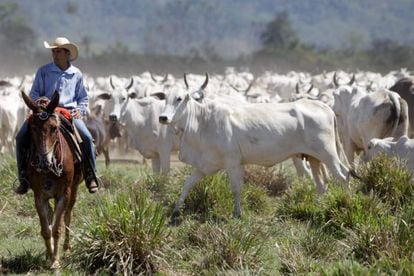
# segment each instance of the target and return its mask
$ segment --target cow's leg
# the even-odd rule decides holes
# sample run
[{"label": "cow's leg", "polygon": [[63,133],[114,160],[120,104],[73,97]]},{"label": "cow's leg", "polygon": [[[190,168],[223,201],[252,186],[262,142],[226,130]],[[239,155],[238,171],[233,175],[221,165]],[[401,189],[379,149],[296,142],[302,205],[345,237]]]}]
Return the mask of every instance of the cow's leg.
[{"label": "cow's leg", "polygon": [[160,160],[159,156],[156,157],[151,159],[152,167],[152,171],[155,173],[159,174],[160,172]]},{"label": "cow's leg", "polygon": [[180,209],[184,201],[193,185],[200,181],[200,180],[206,175],[198,169],[195,169],[192,173],[186,180],[184,184],[183,190],[180,196],[179,200],[176,205],[171,216],[171,222],[173,222],[179,217],[180,213]]},{"label": "cow's leg", "polygon": [[52,222],[49,218],[50,218],[51,208],[48,201],[42,198],[35,194],[35,206],[39,217],[41,229],[41,234],[43,238],[45,243],[46,249],[47,258],[50,259],[52,258],[53,251],[52,234],[51,230],[50,225]]},{"label": "cow's leg", "polygon": [[322,180],[322,173],[321,171],[322,167],[322,163],[317,159],[313,157],[310,156],[308,157],[310,165],[314,180],[316,184],[317,193],[320,195],[326,192],[327,190],[327,188]]},{"label": "cow's leg", "polygon": [[105,160],[105,165],[107,169],[110,163],[109,151],[108,147],[104,147],[103,150],[103,152]]},{"label": "cow's leg", "polygon": [[329,180],[329,173],[325,164],[321,164],[321,170],[323,178],[325,183]]},{"label": "cow's leg", "polygon": [[167,153],[160,153],[160,173],[163,175],[167,175],[169,173],[170,167],[170,152],[165,152]]},{"label": "cow's leg", "polygon": [[233,213],[234,217],[239,218],[241,215],[241,206],[240,199],[241,187],[243,186],[244,180],[244,167],[242,166],[237,166],[226,170],[229,177],[231,183],[231,187],[233,196],[234,204],[234,209]]},{"label": "cow's leg", "polygon": [[55,214],[55,218],[54,223],[52,228],[53,244],[54,248],[52,258],[52,263],[51,268],[53,269],[57,269],[60,267],[59,258],[59,252],[60,252],[59,248],[59,244],[60,240],[63,221],[64,216],[66,208],[67,208],[68,202],[66,197],[61,197],[56,201]]},{"label": "cow's leg", "polygon": [[353,143],[349,138],[344,144],[344,149],[346,157],[351,167],[354,167],[354,163],[355,147]]},{"label": "cow's leg", "polygon": [[301,178],[307,178],[307,177],[311,178],[312,176],[312,174],[309,168],[307,167],[306,160],[303,160],[300,155],[298,156],[294,156],[291,158],[294,166],[295,166],[297,173],[298,177]]},{"label": "cow's leg", "polygon": [[[329,145],[325,145],[324,149],[321,147],[322,150],[314,157],[316,158],[325,164],[334,176],[335,177],[343,181],[343,183],[346,183],[350,171],[340,160],[336,150],[336,147],[332,145],[330,148]],[[345,188],[349,188],[347,183]]]}]

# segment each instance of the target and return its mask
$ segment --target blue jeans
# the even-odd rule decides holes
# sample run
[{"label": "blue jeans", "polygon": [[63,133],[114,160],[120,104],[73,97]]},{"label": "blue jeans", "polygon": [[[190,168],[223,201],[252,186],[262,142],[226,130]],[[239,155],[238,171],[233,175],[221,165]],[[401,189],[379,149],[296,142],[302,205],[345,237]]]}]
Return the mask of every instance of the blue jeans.
[{"label": "blue jeans", "polygon": [[[85,163],[88,157],[90,158],[93,171],[96,172],[96,166],[95,151],[92,136],[86,126],[83,120],[79,119],[74,119],[73,121],[83,141],[82,149],[82,157]],[[20,178],[20,175],[24,169],[25,163],[25,159],[24,161],[25,155],[24,150],[29,148],[29,143],[28,139],[29,135],[28,123],[25,121],[16,136],[16,157],[17,163],[18,175]]]}]

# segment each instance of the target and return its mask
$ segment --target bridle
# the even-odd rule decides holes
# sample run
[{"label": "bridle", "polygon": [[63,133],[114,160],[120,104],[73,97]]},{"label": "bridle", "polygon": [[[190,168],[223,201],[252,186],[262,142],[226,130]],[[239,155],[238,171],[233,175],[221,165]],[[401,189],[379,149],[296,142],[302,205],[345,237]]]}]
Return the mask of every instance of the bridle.
[{"label": "bridle", "polygon": [[[37,155],[35,159],[30,162],[31,166],[33,166],[37,172],[45,172],[49,171],[58,177],[60,177],[62,173],[63,169],[63,163],[64,155],[62,139],[62,133],[58,128],[57,133],[57,139],[53,143],[51,149],[41,156]],[[37,113],[33,113],[32,116],[36,117],[42,121],[46,121],[51,116],[59,117],[56,113],[51,113],[44,111]],[[56,143],[59,143],[60,147],[60,161],[58,162],[55,157]],[[46,156],[53,152],[52,158],[50,162],[42,156]]]}]

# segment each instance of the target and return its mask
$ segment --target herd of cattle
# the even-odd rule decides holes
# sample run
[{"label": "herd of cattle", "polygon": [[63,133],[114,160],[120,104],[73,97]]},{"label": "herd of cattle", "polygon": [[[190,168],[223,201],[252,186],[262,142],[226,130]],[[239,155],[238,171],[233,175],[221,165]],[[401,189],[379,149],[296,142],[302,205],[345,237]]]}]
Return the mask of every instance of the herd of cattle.
[{"label": "herd of cattle", "polygon": [[[153,171],[163,174],[169,173],[171,153],[178,152],[180,161],[191,165],[195,170],[187,180],[175,210],[176,214],[192,186],[205,176],[224,169],[228,174],[235,200],[235,215],[240,216],[240,189],[243,183],[244,164],[271,166],[291,157],[299,176],[312,176],[320,194],[326,191],[327,168],[336,178],[346,181],[357,165],[380,153],[394,155],[407,160],[407,165],[414,173],[414,155],[410,153],[414,146],[414,141],[409,138],[414,132],[414,89],[412,73],[404,68],[384,75],[372,72],[347,73],[342,71],[331,72],[315,75],[302,72],[291,72],[282,75],[270,71],[258,75],[228,67],[223,74],[209,75],[186,74],[179,78],[168,74],[161,76],[148,72],[125,78],[113,75],[105,77],[85,77],[84,81],[90,96],[90,114],[85,120],[95,140],[98,152],[105,155],[106,165],[109,165],[109,145],[116,143],[137,150],[145,159],[151,159]],[[0,144],[2,153],[14,153],[14,138],[28,111],[22,100],[20,91],[29,92],[33,76],[5,77],[0,83]]]}]

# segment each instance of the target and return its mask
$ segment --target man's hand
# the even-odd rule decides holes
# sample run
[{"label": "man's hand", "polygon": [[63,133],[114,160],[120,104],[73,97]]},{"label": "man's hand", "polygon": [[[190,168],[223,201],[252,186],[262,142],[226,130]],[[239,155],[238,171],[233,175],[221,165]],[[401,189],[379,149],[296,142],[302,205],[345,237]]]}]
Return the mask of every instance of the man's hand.
[{"label": "man's hand", "polygon": [[82,115],[81,114],[80,109],[76,108],[74,109],[72,109],[71,112],[72,118],[77,119],[82,119]]}]

